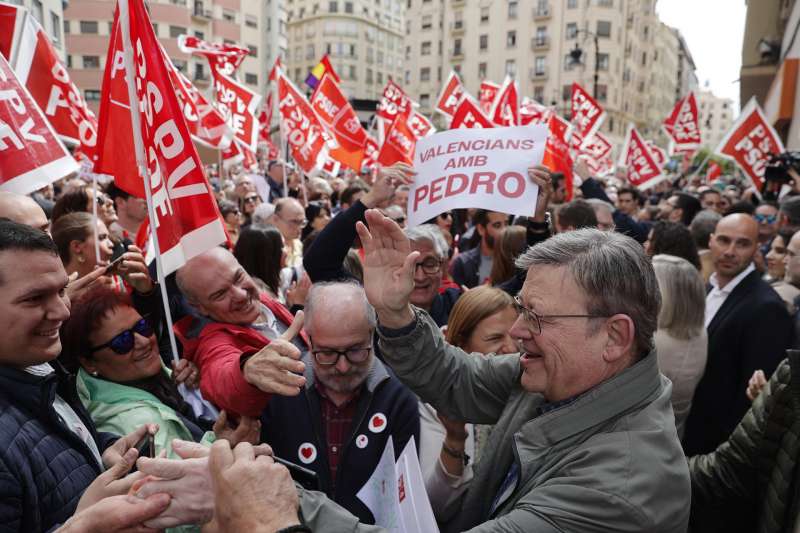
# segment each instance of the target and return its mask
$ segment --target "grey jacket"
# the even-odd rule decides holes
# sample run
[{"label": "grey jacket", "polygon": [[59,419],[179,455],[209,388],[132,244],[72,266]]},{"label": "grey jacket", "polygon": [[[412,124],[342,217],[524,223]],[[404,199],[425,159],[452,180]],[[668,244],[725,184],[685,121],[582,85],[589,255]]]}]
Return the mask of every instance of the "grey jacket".
[{"label": "grey jacket", "polygon": [[[565,405],[538,416],[543,397],[521,389],[519,357],[513,355],[489,357],[470,355],[446,343],[434,322],[420,310],[413,331],[401,337],[380,336],[380,347],[386,361],[405,384],[444,415],[471,423],[495,425],[483,459],[476,467],[472,487],[464,496],[458,523],[449,528],[454,531],[495,532],[686,532],[691,501],[689,471],[677,436],[670,401],[671,385],[658,371],[655,353]],[[338,512],[334,521],[329,504],[312,495],[303,495],[301,507],[304,518],[325,515],[325,521],[308,523],[316,531],[381,531],[371,526],[357,525]],[[490,514],[493,502],[513,462],[521,469],[517,484]]]}]

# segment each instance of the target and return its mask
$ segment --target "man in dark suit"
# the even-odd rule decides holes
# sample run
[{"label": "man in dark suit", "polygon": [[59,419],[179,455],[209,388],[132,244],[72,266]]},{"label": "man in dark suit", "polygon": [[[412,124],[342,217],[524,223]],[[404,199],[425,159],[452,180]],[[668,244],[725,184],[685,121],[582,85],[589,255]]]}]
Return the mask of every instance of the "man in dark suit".
[{"label": "man in dark suit", "polygon": [[768,377],[783,359],[791,341],[791,321],[784,303],[774,290],[762,280],[752,261],[758,246],[758,225],[751,215],[735,213],[720,220],[709,242],[715,271],[709,280],[710,289],[707,295],[705,321],[709,340],[707,365],[703,376],[696,389],[687,423],[683,449],[687,456],[710,452],[727,439],[750,406],[746,393],[747,381],[756,369],[763,369]]}]

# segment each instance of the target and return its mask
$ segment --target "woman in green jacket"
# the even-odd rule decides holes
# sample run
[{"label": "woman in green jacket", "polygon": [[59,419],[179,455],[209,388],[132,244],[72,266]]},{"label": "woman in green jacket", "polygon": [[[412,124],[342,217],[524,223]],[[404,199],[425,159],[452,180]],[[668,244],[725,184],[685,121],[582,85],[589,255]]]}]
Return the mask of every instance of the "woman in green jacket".
[{"label": "woman in green jacket", "polygon": [[171,445],[173,438],[210,444],[217,438],[226,438],[233,445],[241,441],[257,443],[260,430],[258,420],[243,417],[237,427],[230,427],[224,411],[216,422],[195,417],[191,407],[183,400],[169,370],[164,366],[151,323],[135,310],[128,295],[105,287],[96,287],[73,303],[70,318],[61,327],[62,350],[61,361],[69,370],[77,372],[77,387],[79,395],[99,430],[124,435],[146,423],[158,423],[159,429],[155,436],[155,454],[165,450],[168,456],[175,457]]}]

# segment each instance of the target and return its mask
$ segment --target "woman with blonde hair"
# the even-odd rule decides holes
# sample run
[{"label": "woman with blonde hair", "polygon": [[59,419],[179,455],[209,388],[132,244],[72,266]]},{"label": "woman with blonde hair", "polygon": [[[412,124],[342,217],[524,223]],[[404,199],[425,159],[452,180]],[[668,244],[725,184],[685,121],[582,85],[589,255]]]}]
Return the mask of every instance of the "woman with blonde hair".
[{"label": "woman with blonde hair", "polygon": [[691,408],[692,400],[696,387],[703,375],[706,366],[708,340],[704,325],[705,311],[705,288],[702,277],[695,266],[685,259],[670,255],[661,254],[653,257],[653,265],[660,289],[662,303],[658,319],[658,328],[654,336],[658,362],[661,372],[672,381],[672,402],[678,436],[682,438],[686,419]]},{"label": "woman with blonde hair", "polygon": [[[444,522],[453,517],[451,506],[466,489],[472,477],[472,464],[478,461],[489,437],[491,426],[475,426],[441,416],[429,405],[420,403],[420,459],[427,489],[437,520]],[[518,317],[512,297],[502,290],[488,286],[480,286],[463,293],[450,312],[445,338],[447,342],[477,356],[514,353],[519,350],[508,332]]]},{"label": "woman with blonde hair", "polygon": [[510,225],[505,228],[495,243],[493,251],[493,261],[490,276],[492,285],[496,286],[510,279],[515,275],[516,269],[514,262],[519,255],[527,248],[527,228],[517,225]]}]

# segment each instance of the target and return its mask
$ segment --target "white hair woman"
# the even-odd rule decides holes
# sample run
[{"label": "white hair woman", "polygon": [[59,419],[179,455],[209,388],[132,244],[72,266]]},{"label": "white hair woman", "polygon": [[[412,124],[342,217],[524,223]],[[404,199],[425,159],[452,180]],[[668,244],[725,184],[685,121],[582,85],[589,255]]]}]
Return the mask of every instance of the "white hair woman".
[{"label": "white hair woman", "polygon": [[661,295],[662,303],[658,318],[658,327],[654,337],[659,367],[662,373],[672,381],[672,395],[671,399],[679,438],[683,436],[684,424],[690,410],[695,389],[703,374],[706,364],[708,339],[704,325],[705,305],[705,289],[702,277],[691,263],[682,258],[665,254],[660,254],[653,257],[653,265]]}]

